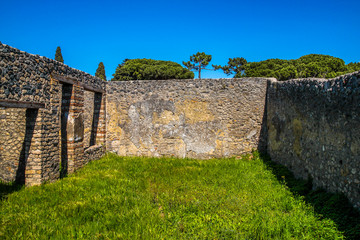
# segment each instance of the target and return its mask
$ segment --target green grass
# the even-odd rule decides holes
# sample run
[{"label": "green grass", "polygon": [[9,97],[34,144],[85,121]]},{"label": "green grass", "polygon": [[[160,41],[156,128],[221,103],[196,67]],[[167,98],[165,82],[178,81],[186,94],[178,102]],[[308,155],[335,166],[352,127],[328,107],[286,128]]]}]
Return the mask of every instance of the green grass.
[{"label": "green grass", "polygon": [[296,179],[290,171],[285,167],[279,164],[272,162],[268,156],[261,156],[263,161],[277,178],[278,180],[283,182],[294,195],[298,196],[302,196],[306,203],[314,207],[316,213],[323,218],[327,218],[333,220],[337,225],[339,230],[342,231],[347,239],[352,239],[356,240],[360,239],[360,215],[359,211],[353,208],[346,197],[342,194],[335,194],[324,191],[326,190],[320,189],[312,190],[312,180],[310,177],[307,181]]},{"label": "green grass", "polygon": [[165,158],[120,157],[110,154],[99,160],[90,163],[76,173],[54,183],[22,189],[12,192],[8,189],[8,193],[0,203],[0,239],[312,239],[343,239],[344,235],[338,228],[337,224],[329,218],[318,215],[310,205],[305,203],[305,198],[293,193],[283,180],[279,181],[274,173],[275,166],[260,157],[256,154],[239,159],[232,158],[226,159],[200,160]]}]

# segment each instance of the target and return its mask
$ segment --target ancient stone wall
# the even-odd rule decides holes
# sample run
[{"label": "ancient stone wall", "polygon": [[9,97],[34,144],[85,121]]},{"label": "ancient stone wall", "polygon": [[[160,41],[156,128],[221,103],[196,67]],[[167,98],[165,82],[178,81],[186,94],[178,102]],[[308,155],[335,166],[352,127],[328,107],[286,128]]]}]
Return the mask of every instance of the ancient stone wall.
[{"label": "ancient stone wall", "polygon": [[15,181],[18,177],[22,182],[26,175],[21,176],[17,175],[17,171],[19,167],[22,168],[21,163],[24,157],[23,149],[24,145],[24,141],[26,129],[26,109],[16,108],[0,108],[0,129],[7,129],[6,132],[1,131],[0,144],[0,179],[7,181]]},{"label": "ancient stone wall", "polygon": [[86,163],[91,161],[99,159],[105,154],[106,150],[105,145],[95,145],[88,147],[84,152],[84,158],[86,161]]},{"label": "ancient stone wall", "polygon": [[360,71],[330,80],[318,79],[304,79],[279,82],[274,79],[256,78],[230,79],[136,81],[106,83],[102,80],[53,60],[23,52],[0,43],[0,180],[25,182],[28,186],[54,180],[81,167],[89,161],[100,157],[108,150],[123,155],[168,156],[199,158],[225,157],[247,153],[254,149],[267,150],[273,160],[289,167],[297,177],[311,178],[315,187],[322,187],[330,191],[344,193],[356,207],[360,206]]},{"label": "ancient stone wall", "polygon": [[360,207],[360,71],[330,80],[318,79],[308,79],[294,80],[283,82],[271,81],[268,89],[267,108],[267,118],[269,138],[268,143],[268,150],[272,159],[289,167],[297,176],[306,179],[311,176],[315,187],[321,187],[333,192],[343,192],[355,206]]},{"label": "ancient stone wall", "polygon": [[105,101],[102,96],[103,95],[98,93],[87,91],[85,91],[84,96],[84,142],[83,140],[85,149],[95,145],[98,145],[105,142],[105,121],[103,121],[105,113]]},{"label": "ancient stone wall", "polygon": [[95,145],[91,142],[92,136],[93,123],[94,113],[94,97],[95,93],[90,91],[85,91],[84,94],[84,120],[84,147],[85,149],[91,147],[89,146]]},{"label": "ancient stone wall", "polygon": [[101,81],[97,78],[79,70],[70,67],[64,64],[48,58],[37,55],[30,54],[0,43],[0,77],[1,81],[0,88],[0,99],[38,103],[49,104],[50,99],[51,77],[54,74],[72,79],[80,85],[85,85],[90,86],[94,89],[105,90],[105,82]]},{"label": "ancient stone wall", "polygon": [[[6,181],[11,181],[19,178],[21,182],[25,181],[27,185],[39,184],[45,181],[51,181],[59,178],[61,173],[72,172],[84,165],[88,160],[84,159],[84,124],[96,122],[96,128],[92,128],[88,139],[89,144],[104,144],[104,129],[105,119],[104,108],[105,82],[84,72],[71,68],[57,61],[36,55],[30,54],[0,43],[0,139],[0,179]],[[84,106],[89,106],[95,109],[92,114],[84,114]],[[90,91],[98,98],[90,97],[84,96],[84,91]],[[83,120],[87,117],[92,120]]]},{"label": "ancient stone wall", "polygon": [[106,140],[107,150],[123,155],[170,156],[198,158],[224,157],[238,155],[249,152],[253,149],[257,149],[260,141],[262,149],[266,141],[263,127],[267,80],[258,78],[246,78],[242,79],[224,79],[141,81],[110,82],[107,86],[107,136]]}]

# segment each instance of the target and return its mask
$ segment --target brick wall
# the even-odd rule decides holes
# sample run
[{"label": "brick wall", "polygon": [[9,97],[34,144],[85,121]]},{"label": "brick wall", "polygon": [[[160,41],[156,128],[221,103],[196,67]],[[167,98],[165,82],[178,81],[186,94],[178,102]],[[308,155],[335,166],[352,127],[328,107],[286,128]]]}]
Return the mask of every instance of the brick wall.
[{"label": "brick wall", "polygon": [[[84,158],[84,148],[89,146],[90,142],[100,145],[104,143],[104,106],[103,93],[105,93],[105,82],[100,79],[51,59],[27,53],[0,43],[0,154],[0,179],[4,181],[18,180],[29,185],[39,184],[45,181],[52,181],[83,166],[89,160]],[[84,114],[84,106],[92,106],[97,116],[95,120],[97,128],[91,128],[90,137],[94,136],[92,141],[88,137],[88,142],[84,145],[84,122],[93,125],[94,117]],[[97,148],[103,149],[102,146],[94,146],[92,152],[97,156],[105,151],[93,150]],[[84,96],[84,90],[92,92],[93,99]]]}]

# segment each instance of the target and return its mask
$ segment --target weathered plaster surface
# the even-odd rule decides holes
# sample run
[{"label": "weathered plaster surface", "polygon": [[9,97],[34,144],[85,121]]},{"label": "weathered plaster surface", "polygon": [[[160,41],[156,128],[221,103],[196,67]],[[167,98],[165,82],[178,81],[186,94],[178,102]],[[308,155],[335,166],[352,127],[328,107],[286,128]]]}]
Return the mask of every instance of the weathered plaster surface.
[{"label": "weathered plaster surface", "polygon": [[253,149],[257,149],[263,122],[266,94],[267,79],[252,78],[250,79],[224,79],[192,80],[142,81],[114,82],[108,83],[107,88],[107,149],[116,152],[121,155],[142,155],[153,156],[174,155],[180,157],[206,158],[231,156],[249,152]]}]

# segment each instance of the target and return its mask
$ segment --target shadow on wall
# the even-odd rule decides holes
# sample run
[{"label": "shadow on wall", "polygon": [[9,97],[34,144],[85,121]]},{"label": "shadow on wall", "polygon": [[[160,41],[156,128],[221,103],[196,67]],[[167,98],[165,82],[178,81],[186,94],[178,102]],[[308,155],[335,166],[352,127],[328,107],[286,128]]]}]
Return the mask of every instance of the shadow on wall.
[{"label": "shadow on wall", "polygon": [[62,91],[61,112],[61,161],[60,174],[60,178],[62,178],[66,176],[68,172],[68,132],[67,134],[68,128],[67,130],[68,124],[68,118],[69,114],[72,91],[73,86],[69,84],[63,84],[62,87]]},{"label": "shadow on wall", "polygon": [[268,90],[270,83],[271,82],[267,81],[265,99],[265,101],[263,113],[261,126],[259,138],[259,141],[257,149],[259,152],[264,154],[267,153],[268,134],[267,119],[267,114],[268,96]]},{"label": "shadow on wall", "polygon": [[36,120],[38,113],[38,109],[26,109],[26,127],[24,140],[22,145],[22,149],[19,158],[18,168],[16,172],[16,176],[15,180],[16,184],[20,184],[21,185],[25,184],[25,172],[31,144],[34,132]]},{"label": "shadow on wall", "polygon": [[92,146],[96,144],[96,140],[98,128],[99,121],[100,115],[101,102],[102,98],[102,94],[100,93],[95,92],[94,97],[94,108],[91,132],[90,141],[90,146]]},{"label": "shadow on wall", "polygon": [[10,183],[0,182],[0,200],[4,199],[7,195],[13,192],[18,191],[24,187],[25,181],[25,172],[30,152],[30,149],[35,128],[36,120],[38,113],[38,109],[26,109],[25,114],[26,123],[25,134],[20,153],[19,157],[18,166],[16,172],[15,181]]}]

